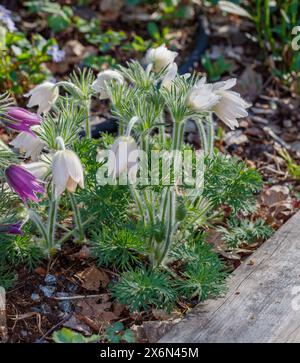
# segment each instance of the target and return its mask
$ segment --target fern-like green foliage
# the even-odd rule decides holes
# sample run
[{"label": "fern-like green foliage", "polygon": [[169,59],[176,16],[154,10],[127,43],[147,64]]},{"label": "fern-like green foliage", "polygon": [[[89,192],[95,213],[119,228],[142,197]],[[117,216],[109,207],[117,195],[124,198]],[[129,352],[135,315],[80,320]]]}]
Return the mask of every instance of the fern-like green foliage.
[{"label": "fern-like green foliage", "polygon": [[204,241],[204,235],[200,234],[195,237],[191,236],[189,240],[183,244],[178,243],[174,249],[173,254],[177,260],[181,261],[183,272],[181,278],[174,282],[180,296],[187,298],[193,298],[198,297],[199,302],[211,297],[215,297],[224,291],[225,277],[226,279],[225,267],[218,257],[217,253],[213,251],[211,246]]},{"label": "fern-like green foliage", "polygon": [[143,237],[139,232],[140,231],[132,226],[127,226],[119,228],[113,228],[113,226],[108,227],[104,226],[101,232],[95,233],[93,234],[92,243],[92,253],[97,259],[99,265],[117,269],[122,271],[132,268],[133,266],[141,264],[141,255],[144,253],[145,245]]},{"label": "fern-like green foliage", "polygon": [[133,271],[128,271],[121,274],[120,281],[115,285],[111,289],[113,296],[122,304],[127,305],[131,312],[144,310],[146,311],[153,307],[170,311],[176,302],[177,296],[176,290],[172,286],[172,282],[170,277],[167,273],[156,270],[137,269]]},{"label": "fern-like green foliage", "polygon": [[31,235],[29,233],[21,236],[1,236],[0,253],[0,264],[5,263],[11,266],[18,267],[23,265],[27,267],[31,271],[40,263],[44,256],[42,249],[38,245],[33,243]]},{"label": "fern-like green foliage", "polygon": [[[10,189],[4,184],[0,184],[0,224],[7,224],[16,222],[22,218],[21,216],[23,212],[24,207],[23,206],[20,202],[20,200],[16,194],[12,193]],[[1,233],[0,235],[0,243],[1,241]]]},{"label": "fern-like green foliage", "polygon": [[8,266],[3,266],[5,265],[0,264],[0,286],[7,290],[12,287],[15,283],[17,278],[16,274],[10,270]]},{"label": "fern-like green foliage", "polygon": [[78,203],[82,203],[84,207],[81,211],[83,222],[89,220],[91,221],[84,226],[90,236],[93,232],[101,232],[104,226],[120,226],[129,222],[129,215],[128,211],[131,198],[130,192],[128,186],[110,185],[101,186],[97,182],[97,172],[101,164],[97,160],[97,149],[107,147],[106,143],[110,143],[114,140],[107,135],[99,141],[86,139],[82,139],[74,144],[74,148],[81,160],[86,174],[85,181],[85,189],[79,190],[76,199]]},{"label": "fern-like green foliage", "polygon": [[222,205],[226,205],[232,208],[232,212],[236,213],[239,211],[246,212],[253,211],[256,199],[255,196],[262,186],[262,180],[260,175],[255,169],[247,167],[244,162],[241,161],[234,157],[230,158],[220,153],[211,158],[206,158],[205,163],[206,167],[204,179],[204,190],[203,195],[212,203],[214,207],[219,207]]},{"label": "fern-like green foliage", "polygon": [[261,219],[257,219],[256,221],[252,221],[247,219],[242,219],[234,217],[227,220],[227,227],[219,227],[218,229],[223,235],[223,240],[231,247],[238,247],[241,243],[246,243],[250,244],[255,242],[259,239],[265,240],[271,236],[273,232],[272,228],[268,225]]}]

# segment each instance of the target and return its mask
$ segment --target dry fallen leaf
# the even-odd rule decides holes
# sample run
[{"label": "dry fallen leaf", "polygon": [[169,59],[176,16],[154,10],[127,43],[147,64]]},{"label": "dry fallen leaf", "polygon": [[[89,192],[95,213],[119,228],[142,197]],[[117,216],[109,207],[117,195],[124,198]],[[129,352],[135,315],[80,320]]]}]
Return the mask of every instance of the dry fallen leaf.
[{"label": "dry fallen leaf", "polygon": [[78,301],[77,307],[80,308],[80,319],[84,318],[84,322],[92,328],[92,329],[99,330],[108,325],[112,320],[117,320],[119,316],[112,311],[113,307],[112,303],[109,301],[101,301],[100,303],[98,299],[90,299],[86,300]]},{"label": "dry fallen leaf", "polygon": [[94,266],[92,266],[76,274],[75,277],[79,279],[81,282],[82,287],[88,290],[93,291],[98,291],[101,286],[106,287],[110,281],[109,277],[103,270],[99,269]]},{"label": "dry fallen leaf", "polygon": [[288,187],[280,185],[275,185],[270,188],[266,190],[262,193],[260,198],[262,204],[268,207],[271,207],[277,205],[277,204],[287,200],[289,196],[290,192]]}]

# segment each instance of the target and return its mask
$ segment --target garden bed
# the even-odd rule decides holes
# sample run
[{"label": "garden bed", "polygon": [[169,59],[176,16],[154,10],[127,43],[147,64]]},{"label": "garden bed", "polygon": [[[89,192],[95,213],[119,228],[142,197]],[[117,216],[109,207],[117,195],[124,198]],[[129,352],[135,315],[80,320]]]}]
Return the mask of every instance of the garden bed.
[{"label": "garden bed", "polygon": [[[297,245],[282,247],[281,233],[296,234],[297,216],[285,224],[298,209],[300,141],[300,101],[297,89],[298,76],[294,69],[288,81],[283,75],[285,65],[278,63],[262,52],[258,42],[251,37],[256,25],[248,18],[223,13],[216,7],[202,7],[192,6],[187,2],[182,2],[189,14],[175,20],[164,10],[157,21],[149,16],[159,9],[154,5],[140,5],[135,13],[125,5],[124,11],[104,10],[91,0],[88,7],[77,6],[77,2],[60,1],[60,6],[65,5],[63,19],[49,21],[50,10],[37,11],[31,6],[32,14],[23,6],[16,24],[28,37],[34,36],[35,30],[30,23],[34,21],[43,37],[57,39],[48,46],[58,44],[65,54],[64,59],[55,63],[47,49],[40,50],[34,74],[26,75],[21,66],[22,82],[16,82],[14,70],[2,76],[1,92],[10,90],[21,107],[28,101],[22,95],[36,83],[41,83],[49,69],[57,81],[66,81],[76,65],[91,67],[95,72],[121,64],[133,58],[142,61],[146,49],[165,43],[179,52],[178,60],[179,70],[187,71],[190,65],[201,74],[206,73],[211,82],[230,77],[239,78],[236,89],[252,106],[247,117],[240,120],[237,128],[231,131],[221,123],[217,123],[215,145],[218,152],[233,156],[229,161],[222,157],[214,163],[207,163],[208,172],[205,181],[209,186],[204,191],[218,213],[207,223],[199,224],[192,238],[200,245],[199,259],[201,268],[209,261],[215,268],[205,271],[206,276],[196,294],[173,282],[174,275],[187,278],[184,264],[179,261],[187,257],[178,248],[174,250],[165,275],[151,275],[151,279],[163,284],[171,277],[172,285],[165,297],[165,306],[153,296],[153,302],[143,301],[138,309],[128,302],[130,297],[112,289],[122,278],[127,284],[122,289],[128,289],[134,277],[123,273],[142,264],[149,266],[149,255],[140,242],[147,239],[150,232],[159,240],[160,226],[154,225],[142,232],[132,228],[132,224],[138,226],[141,212],[132,207],[133,202],[127,189],[95,188],[95,176],[97,148],[106,148],[113,143],[119,122],[112,123],[110,102],[92,98],[90,119],[92,127],[102,121],[93,136],[108,129],[114,136],[103,135],[97,140],[75,140],[71,147],[78,155],[86,171],[86,191],[78,191],[75,195],[84,220],[88,221],[85,227],[88,241],[75,237],[66,238],[53,257],[47,260],[37,245],[37,229],[31,226],[25,227],[25,237],[1,240],[5,268],[0,274],[2,286],[7,284],[7,302],[6,309],[8,333],[4,339],[10,342],[49,342],[67,339],[64,335],[60,336],[61,329],[67,328],[83,336],[70,338],[79,339],[96,334],[95,341],[122,341],[155,342],[171,329],[161,342],[223,341],[214,329],[221,324],[227,337],[233,326],[244,334],[232,337],[232,341],[258,341],[266,329],[275,336],[280,329],[275,332],[268,326],[262,326],[260,318],[242,320],[244,302],[253,291],[264,298],[264,292],[253,282],[251,292],[244,286],[237,296],[235,288],[249,274],[256,277],[265,266],[281,260],[274,252],[279,242],[284,261],[297,256]],[[63,224],[57,226],[55,238],[60,240],[66,230],[77,229],[68,196],[62,196],[59,217]],[[195,315],[172,327],[202,300],[222,293],[224,286],[224,275],[233,272],[226,297],[208,303],[210,317],[197,306]],[[188,148],[198,149],[203,147],[196,124],[189,120],[186,125],[184,139]],[[0,139],[7,144],[15,135],[1,128]],[[280,274],[280,268],[270,282],[269,296],[275,293],[276,280]],[[260,247],[268,236],[282,225],[284,230]],[[244,308],[254,312],[262,307],[255,300]],[[232,310],[231,300],[239,311],[234,322],[228,318]],[[121,120],[120,113],[115,95],[114,103],[114,120]],[[117,255],[109,252],[109,243],[124,254]],[[48,205],[46,200],[42,206],[42,218],[46,218]],[[97,221],[89,221],[89,213],[98,213]],[[15,13],[19,5],[9,1],[8,5]],[[167,137],[173,131],[167,116]],[[270,322],[274,322],[274,312],[270,304]],[[185,244],[188,238],[180,234],[178,239]],[[221,194],[224,185],[229,191],[226,197]],[[210,37],[205,55],[206,40],[205,31]],[[215,315],[213,311],[222,305],[221,312]],[[168,299],[177,302],[168,308]],[[70,90],[66,87],[62,92],[65,96]],[[278,293],[288,293],[278,286]],[[181,292],[171,297],[173,289]],[[80,135],[85,135],[81,128],[77,128]],[[264,340],[273,341],[271,334]],[[278,341],[288,339],[279,335]],[[101,31],[96,27],[100,19]],[[200,333],[197,327],[199,323],[202,327]],[[169,32],[161,31],[168,26]],[[234,157],[245,162],[240,164]],[[262,175],[262,183],[257,173]],[[289,304],[284,300],[284,308]]]}]

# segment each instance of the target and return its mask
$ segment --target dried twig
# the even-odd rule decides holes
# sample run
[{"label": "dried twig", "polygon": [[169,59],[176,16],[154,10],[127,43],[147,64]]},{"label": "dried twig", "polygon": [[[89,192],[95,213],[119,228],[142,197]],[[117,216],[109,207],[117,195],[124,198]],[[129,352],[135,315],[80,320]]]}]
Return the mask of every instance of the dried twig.
[{"label": "dried twig", "polygon": [[76,300],[85,299],[96,298],[100,298],[108,294],[96,294],[94,295],[78,295],[62,297],[54,297],[55,300]]}]

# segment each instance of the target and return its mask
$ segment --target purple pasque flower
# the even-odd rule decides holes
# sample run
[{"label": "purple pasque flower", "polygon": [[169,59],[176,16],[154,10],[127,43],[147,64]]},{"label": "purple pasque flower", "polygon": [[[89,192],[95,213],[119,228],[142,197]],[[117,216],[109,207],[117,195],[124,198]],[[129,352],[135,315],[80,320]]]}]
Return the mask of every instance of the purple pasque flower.
[{"label": "purple pasque flower", "polygon": [[41,124],[41,120],[40,116],[34,113],[32,113],[23,108],[19,107],[10,107],[6,113],[6,114],[2,119],[5,125],[6,126],[16,131],[22,132],[23,131],[29,132],[29,133],[33,134],[31,127],[36,125],[40,125]]},{"label": "purple pasque flower", "polygon": [[22,223],[20,220],[19,222],[8,224],[0,224],[0,233],[10,234],[17,235],[21,235],[23,234],[21,229],[22,225]]},{"label": "purple pasque flower", "polygon": [[16,31],[16,27],[14,21],[12,20],[11,11],[4,7],[5,6],[0,5],[0,22],[1,22],[6,26],[10,33]]},{"label": "purple pasque flower", "polygon": [[5,171],[6,178],[8,183],[13,190],[18,194],[25,204],[27,204],[27,201],[30,200],[37,202],[39,202],[39,200],[35,193],[45,194],[45,189],[40,181],[32,174],[23,167],[18,165],[12,164]]},{"label": "purple pasque flower", "polygon": [[58,45],[53,45],[48,49],[47,54],[51,56],[54,62],[57,63],[62,62],[65,57],[65,52],[64,50],[60,50]]}]

